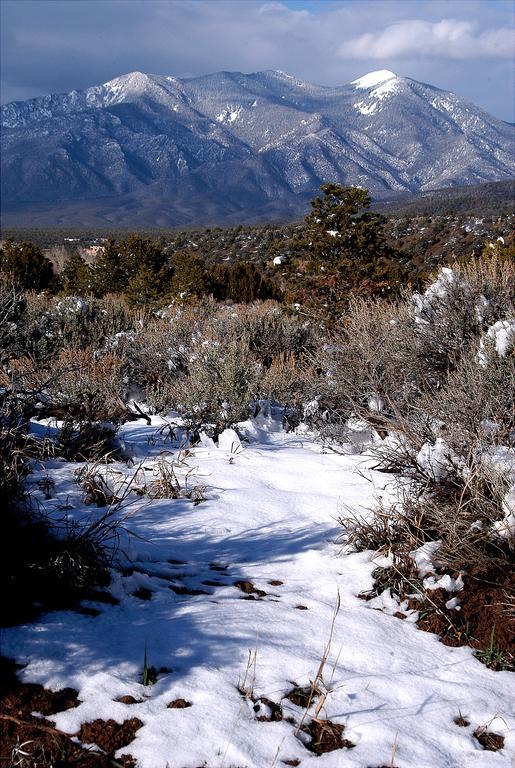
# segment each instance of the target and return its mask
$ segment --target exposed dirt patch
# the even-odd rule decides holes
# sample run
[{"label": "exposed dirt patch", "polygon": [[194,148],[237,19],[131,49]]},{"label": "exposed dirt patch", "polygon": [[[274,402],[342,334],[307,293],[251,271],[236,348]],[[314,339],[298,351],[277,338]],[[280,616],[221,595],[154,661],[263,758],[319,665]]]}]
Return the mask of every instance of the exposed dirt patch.
[{"label": "exposed dirt patch", "polygon": [[5,696],[1,704],[1,712],[5,714],[18,714],[28,712],[36,712],[41,714],[47,716],[73,708],[78,707],[77,691],[70,688],[66,688],[56,692],[49,691],[39,685],[29,684],[25,684],[10,692]]},{"label": "exposed dirt patch", "polygon": [[[68,768],[77,764],[84,768],[113,768],[114,752],[120,747],[108,745],[107,754],[88,751],[72,741],[69,736],[57,730],[52,722],[44,718],[33,717],[31,713],[35,711],[47,716],[78,706],[77,691],[68,688],[55,692],[49,691],[38,685],[21,683],[16,676],[16,671],[21,668],[8,660],[0,658],[0,755],[2,764],[9,765],[45,766],[50,765],[54,768]],[[117,759],[117,764],[125,768],[135,768],[135,763],[129,755]],[[23,751],[29,753],[20,764],[21,755],[17,753],[17,746],[24,744]]]},{"label": "exposed dirt patch", "polygon": [[175,709],[183,709],[188,708],[192,706],[191,702],[188,701],[182,698],[178,698],[167,705],[168,708]]},{"label": "exposed dirt patch", "polygon": [[497,751],[503,748],[504,744],[504,737],[499,734],[491,733],[482,727],[478,727],[474,733],[474,735],[477,740],[483,747],[486,751]]},{"label": "exposed dirt patch", "polygon": [[303,745],[309,750],[318,755],[324,754],[338,749],[347,748],[351,748],[355,745],[348,740],[343,738],[344,726],[339,724],[335,724],[328,720],[312,720],[310,723],[303,726],[301,730],[311,736],[311,741]]},{"label": "exposed dirt patch", "polygon": [[261,722],[275,722],[282,721],[283,717],[282,709],[280,705],[265,697],[261,697],[255,701],[253,708],[257,716],[256,719]]},{"label": "exposed dirt patch", "polygon": [[23,684],[18,680],[16,673],[21,667],[7,659],[0,657],[0,710],[1,714],[20,715],[26,713],[37,712],[45,716],[77,707],[79,703],[77,691],[69,687],[55,692],[44,689],[41,685],[31,684]]},{"label": "exposed dirt patch", "polygon": [[457,726],[462,727],[468,727],[471,723],[467,720],[460,714],[460,715],[455,718],[454,717],[454,722]]},{"label": "exposed dirt patch", "polygon": [[[377,568],[374,572],[374,588],[357,596],[367,601],[387,590],[403,599],[408,599],[409,608],[419,611],[418,628],[439,635],[443,643],[453,647],[467,645],[477,650],[477,657],[492,669],[515,669],[515,662],[513,650],[515,641],[515,620],[509,612],[510,597],[513,593],[514,577],[508,568],[503,569],[492,567],[489,571],[467,568],[465,563],[464,590],[452,594],[442,589],[431,590],[421,599],[414,599],[408,595],[413,592],[413,580],[406,581],[401,572],[391,568]],[[447,608],[446,603],[453,597],[458,597],[460,609]],[[407,618],[403,612],[399,611],[392,615],[402,619]],[[449,574],[455,578],[459,575],[457,571]]]},{"label": "exposed dirt patch", "polygon": [[515,620],[509,616],[507,610],[513,590],[513,576],[509,573],[495,573],[479,576],[470,573],[465,576],[465,589],[455,595],[460,599],[460,611],[447,609],[445,604],[452,596],[444,590],[432,590],[429,596],[434,606],[427,600],[423,603],[412,601],[410,607],[415,607],[422,612],[417,625],[422,629],[440,635],[443,643],[450,646],[470,645],[478,651],[478,657],[492,669],[514,669]]},{"label": "exposed dirt patch", "polygon": [[294,687],[285,697],[294,704],[304,709],[305,709],[320,695],[319,691],[311,686],[306,686],[302,687],[294,684]]},{"label": "exposed dirt patch", "polygon": [[83,743],[90,744],[95,744],[107,753],[111,754],[132,742],[138,729],[142,727],[143,723],[138,718],[132,718],[120,724],[111,719],[106,721],[99,719],[92,722],[83,724],[79,732],[79,738]]},{"label": "exposed dirt patch", "polygon": [[140,699],[137,699],[131,695],[124,695],[120,697],[115,700],[126,705],[132,705],[140,703],[144,700]]},{"label": "exposed dirt patch", "polygon": [[266,697],[260,697],[256,698],[249,690],[239,685],[237,689],[243,699],[252,703],[252,708],[256,716],[256,720],[262,722],[277,722],[283,720],[283,714],[281,705],[273,701]]},{"label": "exposed dirt patch", "polygon": [[234,582],[234,586],[238,588],[241,591],[248,595],[256,595],[259,597],[264,597],[267,593],[264,591],[256,588],[253,583],[247,580],[239,580]]},{"label": "exposed dirt patch", "polygon": [[234,582],[234,586],[241,590],[243,592],[247,594],[252,594],[255,590],[254,585],[250,581],[240,580]]}]

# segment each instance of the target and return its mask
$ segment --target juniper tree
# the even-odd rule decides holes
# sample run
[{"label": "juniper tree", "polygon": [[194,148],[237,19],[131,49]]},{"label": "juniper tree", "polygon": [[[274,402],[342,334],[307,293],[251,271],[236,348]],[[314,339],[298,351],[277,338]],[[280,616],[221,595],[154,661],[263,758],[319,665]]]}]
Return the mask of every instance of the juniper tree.
[{"label": "juniper tree", "polygon": [[63,270],[61,274],[61,279],[63,288],[66,293],[83,295],[91,293],[93,289],[93,273],[91,268],[81,256],[77,253],[73,253],[66,262]]},{"label": "juniper tree", "polygon": [[344,187],[334,183],[322,184],[323,197],[317,197],[311,202],[312,210],[305,218],[305,224],[299,243],[310,259],[312,266],[318,270],[322,267],[325,272],[334,276],[338,283],[348,286],[376,283],[381,292],[388,292],[407,279],[408,272],[399,260],[399,256],[389,244],[384,233],[382,216],[370,212],[371,198],[366,190],[355,187]]},{"label": "juniper tree", "polygon": [[166,290],[171,277],[171,270],[168,256],[164,251],[162,245],[149,239],[144,239],[139,235],[133,234],[123,240],[117,241],[109,239],[104,247],[103,254],[94,266],[94,282],[95,290],[100,294],[125,292],[130,284],[139,284],[139,288],[144,287],[141,281],[145,275],[152,293]]},{"label": "juniper tree", "polygon": [[15,243],[11,240],[7,240],[0,252],[0,272],[20,288],[25,290],[32,289],[40,290],[51,288],[55,280],[52,264],[42,253],[40,249],[29,242]]}]

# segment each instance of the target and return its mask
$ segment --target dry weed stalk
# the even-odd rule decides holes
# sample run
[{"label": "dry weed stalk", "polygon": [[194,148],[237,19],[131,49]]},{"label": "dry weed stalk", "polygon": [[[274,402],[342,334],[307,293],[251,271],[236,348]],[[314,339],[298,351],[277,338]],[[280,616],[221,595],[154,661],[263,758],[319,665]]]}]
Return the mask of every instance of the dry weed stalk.
[{"label": "dry weed stalk", "polygon": [[317,722],[321,722],[319,715],[325,704],[329,695],[333,690],[332,683],[339,658],[338,653],[332,668],[330,677],[327,683],[324,678],[324,672],[331,650],[336,620],[341,608],[341,600],[339,590],[338,591],[330,628],[329,636],[323,651],[319,666],[313,681],[310,681],[310,691],[308,701],[302,717],[294,733],[298,738],[315,697],[319,697],[313,713],[310,717]]},{"label": "dry weed stalk", "polygon": [[[148,485],[144,480],[138,491],[144,493],[152,499],[171,499],[186,498],[191,499],[196,506],[205,500],[208,486],[203,484],[190,484],[191,478],[198,478],[198,467],[190,465],[187,460],[191,455],[189,449],[183,447],[176,455],[163,453],[152,470],[154,478]],[[180,469],[181,476],[177,473]]]},{"label": "dry weed stalk", "polygon": [[165,457],[161,457],[153,471],[155,479],[147,486],[146,491],[147,495],[152,499],[175,499],[179,498],[181,490],[180,483],[175,472],[176,464],[172,461],[168,461]]},{"label": "dry weed stalk", "polygon": [[256,682],[257,651],[257,647],[253,651],[249,648],[247,662],[243,678],[243,680],[238,680],[237,688],[240,693],[245,699],[252,700],[254,699],[254,690]]}]

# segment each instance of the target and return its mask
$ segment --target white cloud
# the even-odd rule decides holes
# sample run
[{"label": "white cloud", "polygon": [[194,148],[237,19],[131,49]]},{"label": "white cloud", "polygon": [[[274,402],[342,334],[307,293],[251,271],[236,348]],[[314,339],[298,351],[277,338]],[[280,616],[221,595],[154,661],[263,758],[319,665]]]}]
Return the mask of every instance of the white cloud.
[{"label": "white cloud", "polygon": [[363,59],[404,58],[425,56],[452,59],[511,58],[515,55],[515,42],[512,29],[505,27],[478,32],[470,21],[449,18],[433,22],[422,20],[403,20],[390,25],[382,31],[367,33],[350,39],[340,45],[338,52],[340,57],[348,59],[358,58]]}]

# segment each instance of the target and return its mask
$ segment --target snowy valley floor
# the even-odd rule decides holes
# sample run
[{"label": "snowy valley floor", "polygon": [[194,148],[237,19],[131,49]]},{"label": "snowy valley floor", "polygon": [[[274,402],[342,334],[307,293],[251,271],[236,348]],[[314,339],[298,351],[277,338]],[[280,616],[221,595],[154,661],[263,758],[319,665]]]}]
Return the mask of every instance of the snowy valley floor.
[{"label": "snowy valley floor", "polygon": [[[78,690],[79,706],[48,717],[63,733],[78,734],[82,724],[99,719],[120,722],[136,717],[142,724],[132,741],[116,753],[132,755],[140,768],[278,768],[282,766],[456,768],[510,766],[515,747],[514,687],[511,673],[490,671],[475,658],[471,649],[446,647],[436,636],[417,629],[413,612],[403,621],[391,615],[400,609],[393,601],[364,601],[357,596],[372,587],[373,554],[344,554],[336,541],[342,530],[336,521],[344,506],[359,513],[373,505],[375,495],[388,492],[389,476],[375,472],[367,455],[327,453],[307,435],[287,434],[264,424],[248,426],[250,442],[240,445],[231,433],[224,434],[218,447],[208,439],[181,459],[177,472],[183,487],[205,486],[190,498],[153,499],[130,492],[120,512],[131,535],[122,537],[119,554],[126,575],[116,575],[109,590],[118,604],[90,601],[82,604],[96,616],[72,611],[50,612],[32,623],[2,631],[1,653],[25,665],[19,674],[23,682],[39,683],[53,690],[68,687]],[[343,726],[342,738],[353,745],[318,755],[308,749],[310,735],[297,729],[306,710],[285,697],[295,686],[309,686],[317,672],[330,635],[338,594],[341,600],[323,676],[329,691],[318,717]],[[119,433],[135,465],[109,464],[110,481],[119,483],[138,470],[132,486],[151,483],[161,452],[176,460],[179,450],[167,440],[163,421],[154,417],[151,427],[143,421],[124,425]],[[31,483],[48,476],[55,483],[49,500],[36,491],[49,514],[80,516],[103,512],[84,504],[84,492],[74,480],[75,465],[55,460],[33,473]],[[473,734],[481,726],[505,737],[503,749],[486,752]],[[141,685],[145,647],[149,664],[159,670],[155,685]],[[462,728],[453,721],[461,715],[469,724]],[[136,703],[116,701],[131,696]],[[206,500],[194,504],[199,492]]]}]

